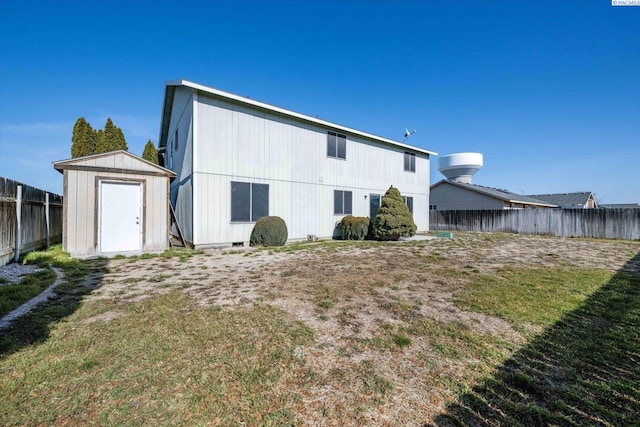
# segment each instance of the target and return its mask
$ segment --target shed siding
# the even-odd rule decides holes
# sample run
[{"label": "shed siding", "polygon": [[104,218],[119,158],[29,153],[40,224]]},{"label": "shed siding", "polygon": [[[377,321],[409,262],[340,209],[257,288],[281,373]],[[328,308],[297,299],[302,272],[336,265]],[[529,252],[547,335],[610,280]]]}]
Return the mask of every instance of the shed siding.
[{"label": "shed siding", "polygon": [[[326,237],[334,235],[335,225],[343,216],[333,215],[333,191],[341,189],[353,192],[353,215],[369,216],[369,200],[364,198],[371,193],[384,194],[390,185],[397,187],[403,195],[414,197],[414,218],[420,232],[428,230],[429,181],[429,158],[425,155],[416,153],[416,172],[404,172],[404,150],[348,133],[346,160],[327,157],[327,131],[331,129],[297,120],[198,93],[194,121],[196,128],[194,132],[200,136],[192,154],[197,158],[193,181],[193,215],[189,215],[186,194],[182,199],[186,205],[178,207],[187,215],[177,214],[184,228],[193,230],[192,242],[197,245],[224,244],[248,240],[254,223],[240,224],[230,223],[230,182],[237,181],[269,184],[270,215],[281,216],[288,225],[290,239],[305,238],[308,233]],[[175,199],[178,200],[187,183],[176,182]],[[191,227],[185,223],[194,220],[198,222]]]},{"label": "shed siding", "polygon": [[[98,216],[96,198],[100,197],[100,189],[97,181],[101,179],[117,181],[129,180],[142,182],[143,188],[144,224],[144,238],[143,251],[152,251],[163,250],[167,248],[168,207],[167,202],[167,177],[120,173],[116,171],[91,171],[67,169],[64,173],[66,182],[64,199],[67,207],[67,214],[64,225],[65,236],[63,249],[73,256],[82,257],[97,255],[99,250],[99,245],[97,241],[97,224]],[[137,168],[146,169],[146,165],[141,162],[132,163],[124,156],[110,156],[98,159],[93,159],[89,162],[82,164],[95,166],[126,169]]]},{"label": "shed siding", "polygon": [[437,210],[479,210],[502,209],[508,208],[503,201],[487,195],[462,188],[444,182],[431,189],[430,204],[436,206]]}]

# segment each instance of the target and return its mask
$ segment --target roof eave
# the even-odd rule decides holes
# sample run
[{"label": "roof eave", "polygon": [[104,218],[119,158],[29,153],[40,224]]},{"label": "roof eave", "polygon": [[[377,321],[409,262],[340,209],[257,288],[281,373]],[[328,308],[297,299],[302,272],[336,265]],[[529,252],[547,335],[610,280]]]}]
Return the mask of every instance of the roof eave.
[{"label": "roof eave", "polygon": [[[173,94],[175,91],[175,87],[182,86],[203,92],[239,103],[255,107],[264,110],[333,129],[368,139],[429,156],[433,154],[437,156],[437,152],[426,150],[389,139],[323,120],[282,108],[206,86],[182,79],[166,81],[165,92],[165,97],[163,105],[163,114],[159,142],[159,148],[165,148],[168,131],[168,124],[170,117],[170,105],[173,98],[168,99],[169,88],[173,87]],[[168,109],[169,115],[166,114]]]},{"label": "roof eave", "polygon": [[115,150],[117,151],[112,151],[74,158],[56,161],[53,164],[54,168],[61,173],[68,167],[65,166],[70,166],[75,163],[88,159],[93,158],[97,158],[115,154],[123,154],[134,158],[139,161],[141,161],[159,169],[168,176],[175,178],[177,176],[175,172],[153,163],[139,156],[137,156],[125,150]]}]

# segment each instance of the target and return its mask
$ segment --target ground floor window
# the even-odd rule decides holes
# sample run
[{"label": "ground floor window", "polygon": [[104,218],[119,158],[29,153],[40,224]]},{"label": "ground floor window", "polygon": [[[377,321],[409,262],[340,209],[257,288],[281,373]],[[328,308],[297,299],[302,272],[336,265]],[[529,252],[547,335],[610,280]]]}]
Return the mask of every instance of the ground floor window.
[{"label": "ground floor window", "polygon": [[345,215],[352,214],[352,192],[348,191],[334,190],[334,214],[339,215]]},{"label": "ground floor window", "polygon": [[261,217],[269,215],[269,184],[264,184],[237,182],[231,181],[231,222],[254,222]]},{"label": "ground floor window", "polygon": [[413,214],[413,197],[409,196],[403,196],[404,203],[408,206],[410,213]]}]

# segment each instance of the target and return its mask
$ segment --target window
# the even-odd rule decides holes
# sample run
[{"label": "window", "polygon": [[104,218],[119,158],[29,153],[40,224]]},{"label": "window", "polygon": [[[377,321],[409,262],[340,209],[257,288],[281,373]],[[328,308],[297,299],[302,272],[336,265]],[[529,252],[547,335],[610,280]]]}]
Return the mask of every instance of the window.
[{"label": "window", "polygon": [[263,184],[236,182],[231,181],[231,222],[254,222],[261,217],[269,215],[269,184]]},{"label": "window", "polygon": [[437,210],[437,209],[436,205],[430,205],[430,210]]},{"label": "window", "polygon": [[332,132],[328,132],[327,137],[327,156],[330,157],[342,159],[346,159],[346,136]]},{"label": "window", "polygon": [[403,196],[404,203],[408,206],[410,213],[413,214],[413,197],[409,196]]},{"label": "window", "polygon": [[352,214],[352,191],[346,191],[334,190],[334,215],[343,215]]},{"label": "window", "polygon": [[176,128],[174,138],[174,150],[177,152],[179,148],[178,135],[178,128]]},{"label": "window", "polygon": [[404,170],[406,171],[415,172],[415,154],[413,153],[405,152],[404,155]]},{"label": "window", "polygon": [[382,196],[378,194],[370,194],[370,220],[374,222],[375,219],[381,203],[381,200]]}]

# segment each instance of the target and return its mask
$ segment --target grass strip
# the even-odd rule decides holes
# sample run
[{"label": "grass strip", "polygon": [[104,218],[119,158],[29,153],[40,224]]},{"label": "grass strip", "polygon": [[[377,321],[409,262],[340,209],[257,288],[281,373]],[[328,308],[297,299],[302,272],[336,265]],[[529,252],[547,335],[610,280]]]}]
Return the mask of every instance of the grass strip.
[{"label": "grass strip", "polygon": [[55,282],[57,276],[52,270],[46,269],[23,276],[19,283],[6,285],[0,287],[0,317],[2,317],[38,295],[48,287]]},{"label": "grass strip", "polygon": [[[568,303],[578,306],[564,315],[503,364],[497,372],[449,407],[446,413],[436,420],[435,425],[602,425],[606,426],[637,425],[640,408],[640,364],[640,276],[628,273],[618,273],[586,299],[577,296],[578,302],[567,296],[567,289],[558,283],[558,297],[543,305],[557,316],[568,308]],[[583,290],[590,290],[590,282],[596,283],[602,273],[593,271],[579,275],[579,279],[568,283],[584,283]],[[527,319],[547,323],[547,318],[533,311]],[[527,300],[531,298],[526,292],[512,292],[514,298]],[[513,304],[505,299],[504,305]]]},{"label": "grass strip", "polygon": [[581,269],[569,267],[557,268],[524,268],[506,267],[498,270],[496,275],[473,275],[469,280],[464,292],[457,296],[456,303],[459,307],[469,311],[479,312],[502,318],[526,330],[528,324],[543,328],[549,326],[560,320],[563,315],[578,308],[586,299],[610,280],[615,275],[611,271],[599,269]]}]

